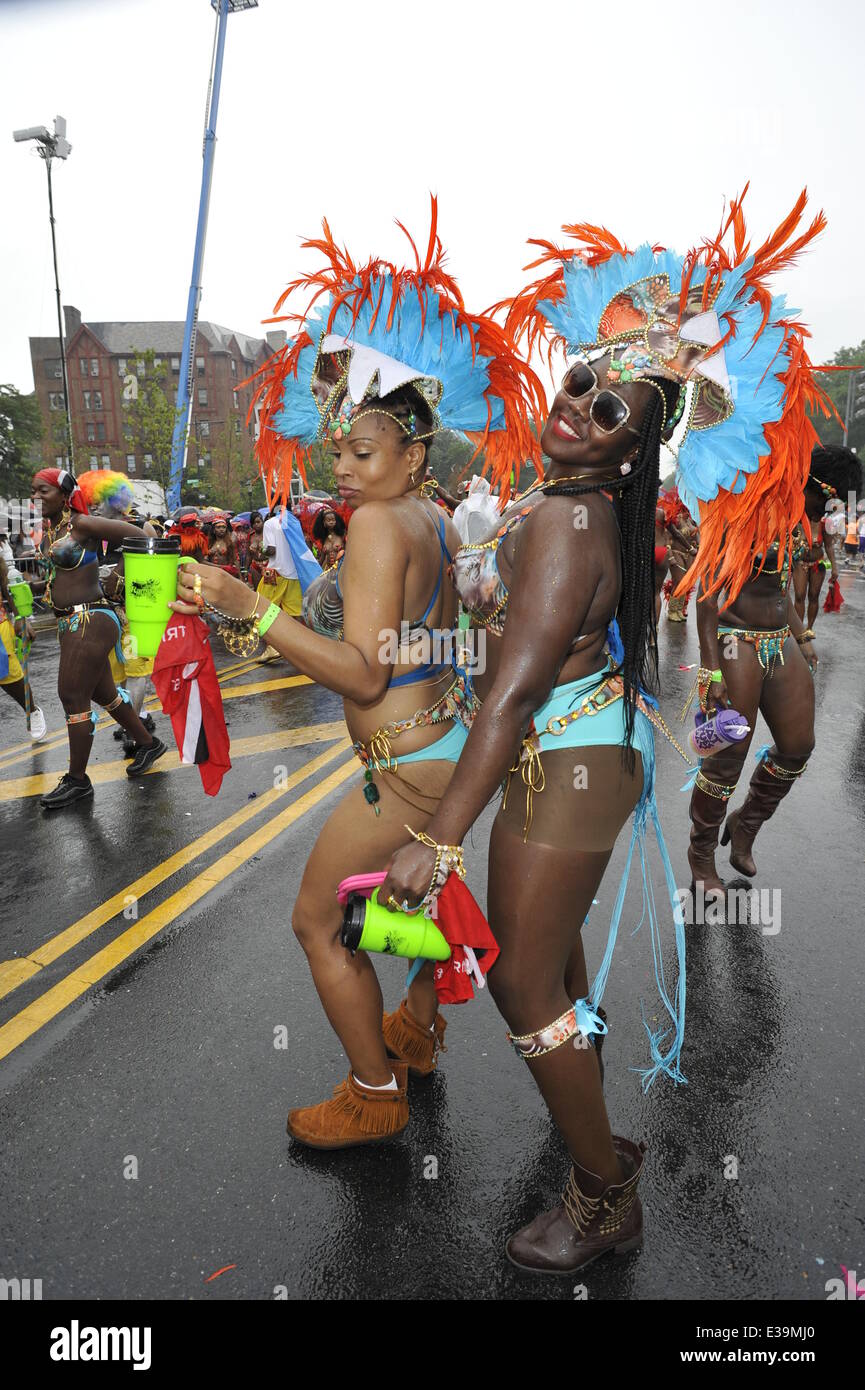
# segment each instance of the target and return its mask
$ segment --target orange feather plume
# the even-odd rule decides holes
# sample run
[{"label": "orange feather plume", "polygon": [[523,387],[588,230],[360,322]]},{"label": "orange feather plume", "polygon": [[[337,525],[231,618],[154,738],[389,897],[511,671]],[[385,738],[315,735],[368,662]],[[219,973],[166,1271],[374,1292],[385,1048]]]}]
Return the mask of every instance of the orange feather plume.
[{"label": "orange feather plume", "polygon": [[[678,588],[680,595],[699,580],[704,594],[724,593],[731,604],[756,568],[762,571],[768,551],[777,542],[779,571],[785,554],[792,553],[792,532],[804,514],[804,488],[808,476],[812,449],[819,442],[812,416],[837,414],[833,404],[818,384],[804,344],[810,333],[801,323],[780,319],[775,325],[783,330],[783,342],[775,361],[784,390],[781,419],[763,426],[767,450],[760,458],[758,469],[747,476],[744,489],[738,494],[722,489],[714,500],[700,504],[700,544],[696,558]],[[767,278],[792,265],[800,253],[827,227],[826,217],[820,210],[807,229],[796,236],[807,204],[807,189],[803,189],[787,216],[755,252],[750,252],[742,206],[749,185],[734,200],[717,236],[686,257],[680,304],[684,306],[694,269],[700,263],[708,269],[702,293],[704,307],[711,303],[724,276],[753,254],[753,261],[744,277],[739,304],[758,303],[762,316],[754,341],[769,324],[772,301]],[[736,311],[726,312],[727,331],[714,350],[718,351],[736,332]],[[724,238],[733,230],[732,254],[723,247]]]},{"label": "orange feather plume", "polygon": [[[375,259],[357,267],[345,249],[338,246],[325,219],[322,224],[323,236],[302,242],[303,249],[319,252],[325,262],[319,269],[292,280],[278,300],[272,317],[263,322],[291,324],[295,336],[249,380],[255,387],[248,418],[258,409],[260,431],[256,454],[270,504],[286,498],[295,467],[304,480],[309,445],[279,436],[272,424],[281,407],[285,381],[290,373],[297,377],[300,353],[313,342],[303,326],[319,298],[331,296],[326,326],[330,332],[339,309],[349,310],[353,329],[364,306],[372,306],[371,328],[383,314],[388,328],[392,327],[398,308],[407,295],[417,294],[423,326],[431,304],[427,295],[437,295],[441,331],[467,331],[473,355],[485,358],[490,382],[486,391],[488,418],[485,429],[468,434],[477,455],[483,451],[483,471],[508,492],[512,467],[518,474],[525,460],[542,476],[539,435],[547,407],[543,385],[490,313],[469,314],[455,279],[444,268],[445,255],[437,229],[438,215],[437,199],[432,196],[430,229],[424,258],[403,224],[396,222],[409,241],[415,262],[411,269],[401,269],[383,259]],[[491,429],[492,403],[496,396],[503,402],[504,429]],[[289,299],[300,291],[308,295],[301,312],[280,313]]]}]

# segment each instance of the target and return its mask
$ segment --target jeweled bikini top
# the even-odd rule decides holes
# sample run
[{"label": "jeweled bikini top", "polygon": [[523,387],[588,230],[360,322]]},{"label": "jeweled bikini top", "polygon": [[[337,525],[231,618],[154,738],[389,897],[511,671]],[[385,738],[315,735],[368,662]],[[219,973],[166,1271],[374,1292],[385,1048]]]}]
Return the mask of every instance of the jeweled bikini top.
[{"label": "jeweled bikini top", "polygon": [[497,637],[503,634],[509,593],[498,569],[497,553],[506,536],[519,526],[533,510],[543,496],[539,491],[533,499],[522,506],[501,525],[489,541],[463,544],[457,552],[452,563],[451,574],[463,607],[476,624],[485,628]]},{"label": "jeweled bikini top", "polygon": [[[509,591],[500,574],[497,556],[499,548],[509,534],[524,522],[544,496],[543,491],[537,491],[530,501],[526,500],[519,509],[506,519],[489,541],[464,544],[457,552],[451,568],[451,574],[463,607],[477,626],[483,627],[497,637],[503,634],[509,595]],[[573,639],[569,648],[569,654],[577,649],[580,643],[593,634],[583,633]]]}]

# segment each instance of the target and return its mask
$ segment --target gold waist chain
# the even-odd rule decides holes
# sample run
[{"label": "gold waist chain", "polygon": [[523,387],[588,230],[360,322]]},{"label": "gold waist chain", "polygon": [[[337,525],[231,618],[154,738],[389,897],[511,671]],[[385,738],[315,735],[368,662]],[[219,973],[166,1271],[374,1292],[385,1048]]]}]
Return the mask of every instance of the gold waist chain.
[{"label": "gold waist chain", "polygon": [[[620,674],[613,674],[605,679],[596,691],[586,697],[577,708],[564,715],[550,718],[539,734],[532,721],[520,747],[516,762],[508,771],[503,794],[502,808],[506,809],[512,775],[519,771],[526,789],[527,812],[523,835],[525,841],[532,823],[534,794],[542,792],[545,787],[545,776],[541,760],[540,737],[545,734],[555,737],[561,736],[569,725],[584,715],[593,716],[624,697],[624,683]],[[637,707],[668,740],[690,767],[694,764],[673,735],[660,713],[652,708],[639,694],[636,703]]]}]

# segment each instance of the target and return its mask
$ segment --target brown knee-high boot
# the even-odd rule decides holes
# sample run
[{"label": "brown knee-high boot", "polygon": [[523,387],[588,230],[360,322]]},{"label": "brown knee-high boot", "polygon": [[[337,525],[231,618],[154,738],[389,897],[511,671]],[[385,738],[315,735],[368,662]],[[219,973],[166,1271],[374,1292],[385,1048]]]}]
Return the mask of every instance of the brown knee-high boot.
[{"label": "brown knee-high boot", "polygon": [[689,814],[692,824],[688,859],[692,874],[692,887],[702,880],[705,893],[725,890],[725,885],[718,875],[714,858],[721,826],[725,818],[727,802],[735,788],[711,781],[699,771],[692,792]]},{"label": "brown knee-high boot", "polygon": [[721,844],[731,843],[730,862],[733,867],[750,878],[757,874],[757,867],[751,853],[753,843],[761,825],[772,816],[780,803],[791,789],[793,784],[805,770],[807,761],[799,768],[789,769],[779,764],[771,752],[756,768],[751,780],[747,797],[741,808],[728,816],[723,832]]}]

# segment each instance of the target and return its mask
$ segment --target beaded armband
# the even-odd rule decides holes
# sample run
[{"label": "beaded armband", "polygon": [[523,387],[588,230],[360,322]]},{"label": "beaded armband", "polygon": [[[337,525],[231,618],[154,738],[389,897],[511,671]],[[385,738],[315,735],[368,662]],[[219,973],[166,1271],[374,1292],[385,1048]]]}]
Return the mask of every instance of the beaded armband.
[{"label": "beaded armband", "polygon": [[527,1060],[541,1056],[557,1048],[572,1038],[578,1033],[582,1036],[591,1039],[594,1034],[604,1034],[608,1031],[606,1025],[586,999],[580,999],[551,1024],[530,1034],[517,1036],[508,1032],[507,1037],[518,1054]]}]

